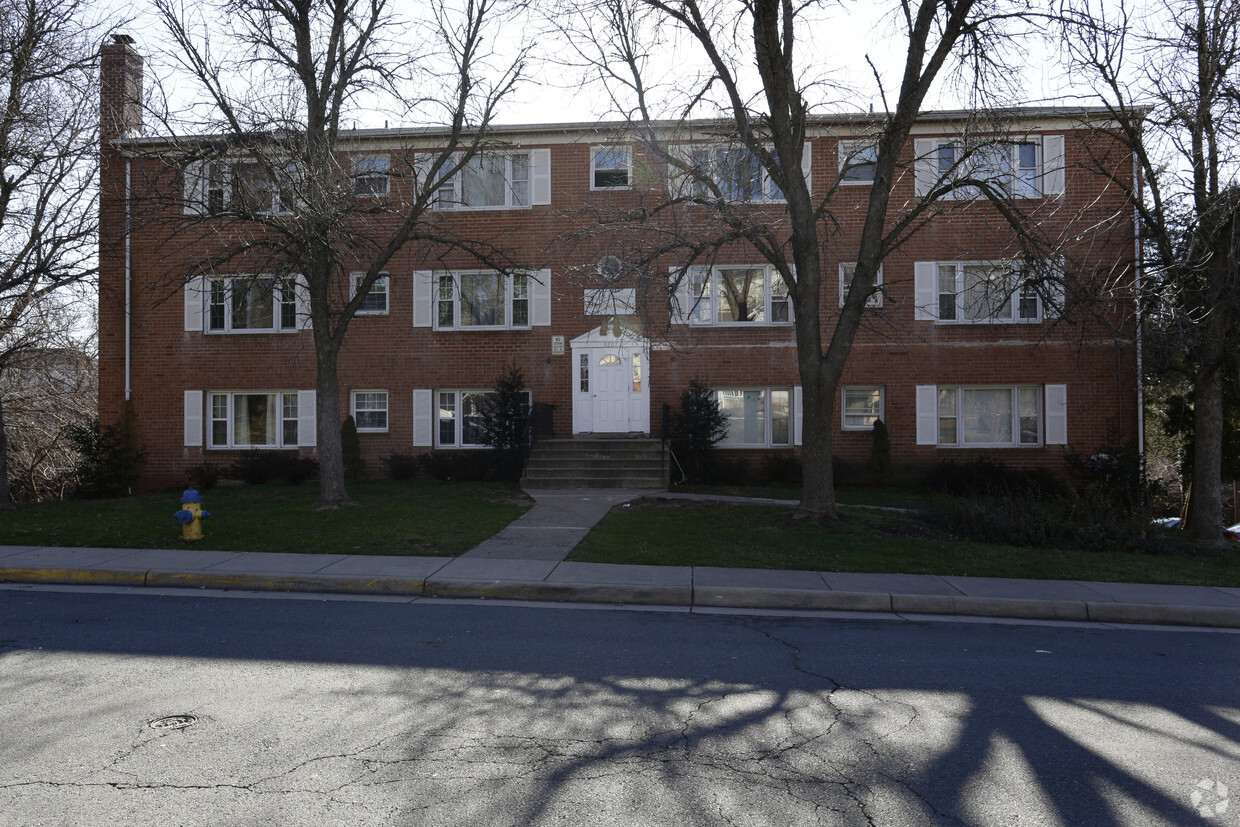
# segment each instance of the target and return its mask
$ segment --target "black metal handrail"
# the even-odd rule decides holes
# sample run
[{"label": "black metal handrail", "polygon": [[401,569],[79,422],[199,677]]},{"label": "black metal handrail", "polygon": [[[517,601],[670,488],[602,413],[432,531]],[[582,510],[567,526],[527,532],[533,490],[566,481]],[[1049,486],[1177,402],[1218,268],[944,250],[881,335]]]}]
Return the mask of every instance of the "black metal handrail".
[{"label": "black metal handrail", "polygon": [[667,465],[668,449],[668,443],[670,436],[670,415],[671,409],[670,404],[665,402],[661,407],[661,468],[664,479],[668,479],[668,469]]},{"label": "black metal handrail", "polygon": [[540,431],[545,431],[549,432],[552,426],[554,406],[546,403],[534,403],[530,408],[527,418],[522,449],[522,473],[523,475],[534,446],[537,441]]}]

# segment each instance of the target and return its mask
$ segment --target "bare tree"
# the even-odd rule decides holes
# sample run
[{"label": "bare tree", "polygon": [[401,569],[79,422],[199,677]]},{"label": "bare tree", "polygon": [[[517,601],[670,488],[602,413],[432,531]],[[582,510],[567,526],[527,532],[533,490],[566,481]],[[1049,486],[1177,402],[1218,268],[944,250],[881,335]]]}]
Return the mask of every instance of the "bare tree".
[{"label": "bare tree", "polygon": [[72,491],[79,456],[66,436],[69,426],[86,426],[97,414],[97,374],[93,335],[83,332],[89,327],[88,320],[81,318],[81,308],[89,306],[89,297],[67,290],[40,299],[29,308],[20,325],[5,337],[0,354],[0,402],[4,415],[7,475],[11,496],[20,502],[62,499]]},{"label": "bare tree", "polygon": [[[856,119],[869,127],[866,143],[876,149],[872,157],[852,159],[832,182],[811,193],[803,160],[815,108],[846,101],[851,92],[819,82],[811,73],[815,58],[807,16],[830,3],[766,0],[729,4],[681,0],[570,0],[562,25],[583,62],[629,120],[651,156],[669,167],[672,183],[670,199],[640,211],[650,262],[674,253],[682,263],[677,278],[687,279],[695,263],[708,262],[730,244],[747,243],[779,272],[792,304],[803,405],[803,490],[797,516],[837,518],[832,465],[834,398],[883,260],[937,211],[936,199],[965,186],[1001,205],[1008,200],[1003,188],[988,176],[968,173],[977,154],[984,154],[1003,128],[982,115],[975,127],[992,138],[972,143],[948,171],[935,170],[920,197],[910,204],[891,204],[893,187],[899,177],[913,174],[902,154],[932,87],[955,69],[971,80],[973,91],[1002,86],[1003,46],[1037,18],[1026,3],[997,0],[925,0],[892,4],[900,39],[888,41],[905,55],[899,87],[890,98],[883,92],[884,113]],[[859,245],[845,257],[857,262],[845,303],[837,317],[828,321],[824,304],[824,252],[835,244],[836,198],[848,166],[865,163],[874,167]],[[704,65],[699,75],[678,71],[676,89],[660,88],[646,77],[652,54],[668,44],[686,42]],[[677,150],[678,142],[712,140],[739,150],[743,170],[729,170],[722,185],[716,152],[706,164]],[[734,185],[762,178],[776,187],[786,208],[755,209],[736,194]],[[1003,213],[1017,230],[1028,225],[1018,210],[1009,206]],[[706,114],[717,119],[711,124],[693,120]]]},{"label": "bare tree", "polygon": [[1075,2],[1066,10],[1064,43],[1075,69],[1093,82],[1137,168],[1123,171],[1099,162],[1095,168],[1130,195],[1139,213],[1146,275],[1145,290],[1152,309],[1146,331],[1160,369],[1183,376],[1191,386],[1193,446],[1188,528],[1195,540],[1222,543],[1221,473],[1224,437],[1223,369],[1240,345],[1240,184],[1235,159],[1240,147],[1240,3],[1235,0],[1169,0],[1137,17],[1122,2],[1109,6]]},{"label": "bare tree", "polygon": [[[4,97],[0,115],[0,375],[23,350],[47,344],[44,328],[31,322],[47,309],[50,296],[64,286],[92,279],[96,275],[98,134],[94,105],[94,72],[98,29],[85,21],[86,7],[77,0],[0,0],[0,93]],[[5,464],[7,449],[0,406],[0,511],[13,509]]]},{"label": "bare tree", "polygon": [[[492,52],[490,32],[502,19],[497,0],[434,1],[427,21],[402,22],[385,0],[225,0],[211,7],[225,23],[219,39],[210,39],[177,2],[157,0],[156,5],[176,46],[176,58],[205,94],[188,116],[199,116],[200,135],[179,144],[180,161],[191,161],[186,174],[201,176],[202,209],[188,220],[198,225],[208,252],[193,271],[177,274],[180,279],[214,271],[225,262],[244,263],[246,271],[301,281],[306,294],[316,362],[317,441],[321,483],[320,508],[337,507],[349,501],[344,482],[337,360],[351,321],[395,254],[414,246],[430,258],[450,249],[462,250],[507,273],[514,266],[503,250],[485,241],[453,236],[429,218],[440,187],[487,145],[495,107],[518,83],[526,54],[521,48],[505,58]],[[412,153],[396,154],[382,174],[393,183],[384,199],[357,198],[371,171],[350,168],[350,154],[367,148],[352,125],[377,115],[442,121],[442,143],[431,161],[414,165]],[[234,177],[231,189],[212,178],[225,156],[245,157],[246,165],[228,170]],[[351,271],[365,271],[351,284]]]}]

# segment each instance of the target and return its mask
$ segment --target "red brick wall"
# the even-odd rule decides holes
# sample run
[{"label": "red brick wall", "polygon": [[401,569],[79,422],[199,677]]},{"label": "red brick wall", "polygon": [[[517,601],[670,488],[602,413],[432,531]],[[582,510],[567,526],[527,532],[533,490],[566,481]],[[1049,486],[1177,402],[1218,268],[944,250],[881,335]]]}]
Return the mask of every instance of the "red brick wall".
[{"label": "red brick wall", "polygon": [[[927,464],[940,458],[967,459],[978,452],[915,445],[914,387],[923,384],[1068,384],[1070,449],[1091,451],[1117,433],[1134,439],[1137,425],[1135,358],[1130,301],[1123,289],[1104,320],[1121,332],[1118,343],[1105,325],[1079,315],[1040,324],[941,325],[913,319],[913,261],[1001,258],[1014,252],[1014,239],[988,203],[946,202],[944,212],[883,263],[884,307],[867,313],[866,325],[857,338],[842,384],[883,385],[894,462],[903,468]],[[599,324],[599,317],[583,317],[583,283],[575,273],[590,271],[603,252],[624,253],[600,237],[572,246],[564,238],[596,209],[641,202],[641,186],[631,192],[590,192],[588,137],[576,143],[551,143],[553,204],[525,209],[438,214],[434,220],[463,234],[486,237],[531,266],[552,268],[552,325],[528,330],[439,332],[412,326],[412,272],[419,269],[478,266],[462,253],[450,253],[431,265],[425,249],[411,246],[390,262],[389,314],[354,318],[339,363],[342,411],[348,412],[352,389],[386,389],[389,394],[389,432],[361,435],[364,454],[377,471],[380,456],[424,450],[412,447],[412,392],[414,388],[458,389],[490,387],[510,362],[520,365],[535,401],[554,405],[557,433],[572,433],[573,351],[552,356],[552,335],[571,340]],[[174,169],[156,157],[135,157],[132,181],[136,217],[132,237],[132,385],[139,437],[149,455],[144,481],[148,486],[182,483],[184,469],[208,459],[225,461],[235,454],[182,446],[184,390],[290,390],[314,388],[314,356],[311,333],[209,335],[184,331],[180,281],[217,232],[245,232],[217,218],[188,224],[181,215],[179,179]],[[651,427],[657,430],[661,403],[678,404],[680,393],[694,377],[717,387],[790,387],[798,384],[792,326],[695,328],[670,327],[671,348],[656,347],[651,356]],[[1074,227],[1095,228],[1066,246],[1067,256],[1083,270],[1131,261],[1132,225],[1122,195],[1072,165],[1083,162],[1085,133],[1068,133],[1068,192],[1065,198],[1029,201],[1026,205],[1050,237],[1069,237]],[[103,420],[117,418],[123,398],[124,162],[110,150],[104,157],[101,242],[100,399]],[[868,187],[847,187],[836,197],[833,214],[839,226],[824,242],[823,335],[830,336],[838,309],[838,262],[853,261]],[[1011,464],[1062,469],[1063,446],[990,450],[985,454]],[[869,433],[840,431],[838,398],[835,409],[835,454],[859,462],[869,450]],[[662,343],[666,324],[666,276],[650,292],[652,340]],[[828,181],[837,166],[834,138],[815,141],[814,181]],[[761,258],[740,242],[719,258],[730,263],[759,263]],[[894,212],[913,200],[911,173],[897,182],[892,201]],[[245,272],[241,263],[224,272]]]}]

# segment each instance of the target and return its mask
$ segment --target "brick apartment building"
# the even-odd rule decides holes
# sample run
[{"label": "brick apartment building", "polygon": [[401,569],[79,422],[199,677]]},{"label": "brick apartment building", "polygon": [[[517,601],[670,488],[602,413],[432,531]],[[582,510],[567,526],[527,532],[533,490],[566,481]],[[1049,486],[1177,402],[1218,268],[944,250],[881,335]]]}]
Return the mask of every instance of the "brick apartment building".
[{"label": "brick apartment building", "polygon": [[[715,389],[731,424],[723,447],[753,456],[799,453],[801,416],[791,304],[777,273],[745,242],[732,243],[677,281],[675,255],[660,263],[663,279],[629,272],[625,236],[590,231],[589,216],[650,202],[685,184],[627,140],[620,123],[499,127],[503,148],[486,154],[442,191],[434,220],[464,236],[485,236],[532,266],[528,275],[500,274],[455,251],[430,264],[415,244],[397,255],[351,325],[339,362],[342,410],[353,412],[371,468],[387,454],[466,450],[477,445],[477,402],[510,363],[521,367],[532,401],[551,408],[554,435],[658,433],[662,403],[675,405],[693,378]],[[1047,264],[1065,278],[1032,288],[1019,275],[1017,242],[993,204],[960,191],[885,260],[835,406],[835,454],[849,461],[865,459],[876,417],[888,424],[894,466],[909,470],[982,455],[1015,466],[1064,469],[1064,454],[1140,437],[1140,406],[1134,292],[1135,238],[1131,204],[1090,167],[1101,159],[1122,169],[1132,164],[1098,129],[1101,112],[1039,108],[1007,112],[1008,141],[984,156],[1018,205],[1057,246]],[[241,157],[188,162],[175,153],[186,141],[141,136],[141,58],[122,37],[103,51],[100,350],[100,417],[114,422],[128,403],[148,458],[143,483],[152,486],[184,482],[184,469],[205,462],[225,463],[252,447],[315,453],[315,356],[297,285],[238,269],[194,273],[198,244],[215,233],[240,232],[227,212],[231,198],[273,197]],[[816,118],[806,153],[816,196],[837,182],[824,282],[823,323],[828,335],[851,275],[848,251],[856,249],[873,170],[866,162],[866,116]],[[442,145],[442,132],[396,128],[351,133],[356,198],[394,196],[396,166]],[[892,198],[893,210],[916,199],[959,152],[968,112],[926,113],[914,130]],[[738,175],[736,150],[681,142],[686,157],[713,158],[730,173],[724,190],[757,209],[782,210],[782,193],[758,172]]]}]

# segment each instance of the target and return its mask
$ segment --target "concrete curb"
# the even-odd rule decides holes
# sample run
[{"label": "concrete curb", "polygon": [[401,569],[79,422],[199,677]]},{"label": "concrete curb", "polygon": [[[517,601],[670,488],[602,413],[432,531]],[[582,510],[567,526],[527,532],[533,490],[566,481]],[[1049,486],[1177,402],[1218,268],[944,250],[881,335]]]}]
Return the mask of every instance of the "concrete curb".
[{"label": "concrete curb", "polygon": [[1087,604],[1089,619],[1098,622],[1131,623],[1161,625],[1177,625],[1228,628],[1240,628],[1240,609],[1224,607],[1202,607],[1099,602]]},{"label": "concrete curb", "polygon": [[427,582],[426,597],[503,599],[508,600],[648,605],[692,606],[692,591],[690,587],[555,583],[543,581],[498,581],[447,579],[438,580],[433,579]]},{"label": "concrete curb", "polygon": [[1193,606],[1146,603],[932,595],[885,592],[855,592],[820,589],[729,586],[594,584],[510,580],[350,575],[88,568],[0,566],[0,582],[18,583],[336,593],[420,597],[460,598],[706,608],[844,611],[1160,625],[1240,628],[1240,609],[1221,606]]}]

